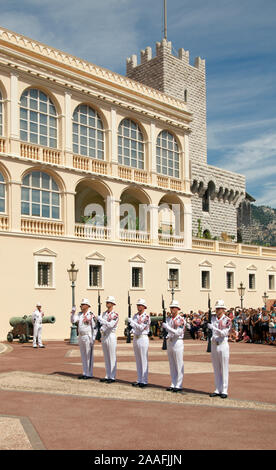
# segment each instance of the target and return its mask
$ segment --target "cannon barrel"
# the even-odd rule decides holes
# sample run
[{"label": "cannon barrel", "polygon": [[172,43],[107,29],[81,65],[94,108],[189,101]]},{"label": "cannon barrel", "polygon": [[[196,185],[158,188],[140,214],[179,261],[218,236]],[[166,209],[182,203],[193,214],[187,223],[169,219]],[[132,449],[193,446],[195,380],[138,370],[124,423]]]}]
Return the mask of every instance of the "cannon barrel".
[{"label": "cannon barrel", "polygon": [[[158,321],[163,321],[163,316],[161,315],[157,316],[150,316],[151,320],[151,325],[155,325]],[[128,324],[128,319],[129,318],[125,319],[125,324]]]},{"label": "cannon barrel", "polygon": [[[26,324],[32,325],[32,316],[30,315],[28,316],[26,315],[22,317],[14,317],[10,318],[9,322],[12,327],[14,327],[20,324]],[[55,316],[44,316],[42,320],[42,323],[55,323],[56,319]]]},{"label": "cannon barrel", "polygon": [[14,317],[10,318],[9,322],[12,327],[14,327],[20,324],[25,324],[26,322],[26,316],[22,317]]}]

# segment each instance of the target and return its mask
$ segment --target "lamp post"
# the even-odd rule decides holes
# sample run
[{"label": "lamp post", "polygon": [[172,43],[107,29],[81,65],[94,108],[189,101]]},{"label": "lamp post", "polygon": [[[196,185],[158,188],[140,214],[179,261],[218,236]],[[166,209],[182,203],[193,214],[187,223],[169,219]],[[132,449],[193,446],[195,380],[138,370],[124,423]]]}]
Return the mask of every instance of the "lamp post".
[{"label": "lamp post", "polygon": [[241,282],[239,287],[238,288],[238,292],[240,297],[241,305],[241,309],[243,309],[243,302],[245,290],[245,287],[244,287],[242,282]]},{"label": "lamp post", "polygon": [[266,309],[266,305],[268,298],[268,296],[266,292],[264,292],[264,295],[262,297],[264,304],[265,309]]},{"label": "lamp post", "polygon": [[172,302],[174,299],[174,294],[177,283],[176,273],[175,275],[175,273],[171,273],[169,279],[168,278],[169,285],[169,289],[170,287],[172,298]]},{"label": "lamp post", "polygon": [[[71,267],[71,268],[67,270],[69,277],[70,282],[71,280],[72,296],[72,308],[76,307],[75,306],[75,284],[77,277],[78,269],[75,269],[75,264],[72,260]],[[78,344],[77,333],[77,324],[76,326],[75,324],[71,326],[70,343],[71,344]]]}]

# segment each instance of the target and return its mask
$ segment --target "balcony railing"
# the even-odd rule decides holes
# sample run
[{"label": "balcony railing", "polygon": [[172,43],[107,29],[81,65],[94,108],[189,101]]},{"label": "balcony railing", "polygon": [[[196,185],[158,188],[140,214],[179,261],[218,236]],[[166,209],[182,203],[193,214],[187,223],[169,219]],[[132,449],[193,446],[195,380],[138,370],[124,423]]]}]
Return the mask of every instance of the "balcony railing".
[{"label": "balcony railing", "polygon": [[21,143],[20,146],[20,153],[21,157],[28,158],[35,160],[39,160],[47,163],[56,164],[62,164],[62,159],[61,152],[55,149],[45,148],[47,147],[42,147],[26,143]]},{"label": "balcony railing", "polygon": [[39,220],[34,219],[22,218],[21,221],[21,231],[24,233],[35,234],[39,235],[64,236],[64,226],[62,222],[49,221]]},{"label": "balcony railing", "polygon": [[149,183],[150,179],[148,173],[144,170],[137,169],[129,167],[119,166],[118,169],[118,175],[120,178],[138,182],[143,183]]},{"label": "balcony railing", "polygon": [[108,174],[108,163],[104,161],[79,155],[73,155],[73,167],[77,169],[93,172],[103,174]]},{"label": "balcony railing", "polygon": [[159,243],[160,245],[169,246],[183,246],[184,242],[184,238],[183,236],[179,236],[167,234],[159,234],[158,239],[159,239]]},{"label": "balcony railing", "polygon": [[228,253],[240,255],[246,255],[260,257],[259,256],[276,258],[276,247],[266,247],[262,246],[241,244],[239,243],[223,242],[212,240],[193,238],[192,243],[192,248],[197,250],[204,251],[224,253]]},{"label": "balcony railing", "polygon": [[150,239],[150,233],[142,231],[120,229],[120,239],[126,242],[136,243],[149,244],[150,244],[151,240]]},{"label": "balcony railing", "polygon": [[6,150],[6,140],[4,138],[0,138],[0,152],[4,153]]},{"label": "balcony railing", "polygon": [[106,227],[94,226],[93,226],[86,224],[75,224],[75,236],[78,238],[86,239],[101,240],[109,240],[111,237],[111,229]]},{"label": "balcony railing", "polygon": [[0,230],[3,231],[7,231],[9,228],[9,220],[7,216],[3,215],[1,216],[0,217]]}]

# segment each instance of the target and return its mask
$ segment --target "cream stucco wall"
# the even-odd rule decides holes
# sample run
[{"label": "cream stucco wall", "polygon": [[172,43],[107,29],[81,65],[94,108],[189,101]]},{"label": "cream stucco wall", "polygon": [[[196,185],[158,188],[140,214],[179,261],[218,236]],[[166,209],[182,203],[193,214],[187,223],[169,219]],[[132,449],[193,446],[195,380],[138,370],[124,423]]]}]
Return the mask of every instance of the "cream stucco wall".
[{"label": "cream stucco wall", "polygon": [[[236,307],[240,302],[236,286],[242,281],[247,288],[244,301],[244,307],[257,307],[262,305],[262,293],[268,289],[268,274],[272,272],[274,259],[260,259],[247,256],[227,255],[172,249],[134,246],[86,241],[81,242],[73,239],[53,239],[42,237],[0,234],[0,253],[1,265],[0,278],[1,292],[0,315],[1,320],[0,333],[0,340],[4,340],[10,328],[9,317],[30,314],[39,300],[42,304],[46,315],[56,315],[56,324],[43,326],[43,337],[49,339],[64,339],[69,337],[70,333],[69,315],[71,307],[71,289],[67,271],[73,260],[79,270],[76,286],[76,302],[78,306],[82,297],[89,297],[93,311],[97,314],[97,301],[98,289],[88,289],[88,263],[98,259],[104,265],[103,289],[100,289],[102,305],[107,295],[114,295],[117,300],[117,309],[120,315],[118,331],[120,337],[123,333],[125,320],[127,316],[127,294],[129,290],[134,313],[136,300],[141,296],[147,300],[150,312],[161,313],[161,296],[164,295],[166,307],[172,298],[168,287],[168,267],[175,266],[180,269],[180,289],[175,294],[175,298],[179,301],[184,312],[197,309],[207,310],[208,292],[213,306],[216,299],[223,298],[229,307]],[[35,288],[35,262],[38,256],[51,258],[55,264],[54,288]],[[130,266],[138,264],[144,268],[144,289],[131,289]],[[200,269],[211,269],[211,284],[209,290],[202,290],[200,284]],[[234,270],[234,291],[226,291],[226,270]],[[256,274],[256,291],[248,292],[248,275],[253,269]],[[270,298],[276,298],[276,292],[268,292]]]}]

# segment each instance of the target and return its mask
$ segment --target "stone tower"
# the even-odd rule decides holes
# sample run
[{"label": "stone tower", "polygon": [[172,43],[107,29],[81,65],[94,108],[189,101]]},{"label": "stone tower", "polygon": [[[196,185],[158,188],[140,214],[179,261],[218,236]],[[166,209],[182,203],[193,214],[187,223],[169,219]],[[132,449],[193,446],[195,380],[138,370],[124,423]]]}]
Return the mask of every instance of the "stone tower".
[{"label": "stone tower", "polygon": [[137,64],[137,56],[133,55],[127,59],[126,76],[178,99],[185,101],[193,119],[190,125],[191,131],[189,138],[189,153],[191,165],[191,183],[193,219],[193,235],[197,234],[199,218],[203,232],[212,237],[221,237],[222,232],[236,241],[237,233],[237,207],[245,196],[245,178],[241,175],[224,170],[208,165],[207,160],[206,94],[206,76],[205,61],[198,56],[192,66],[189,61],[189,52],[179,48],[177,56],[173,55],[171,42],[164,39],[156,44],[156,54],[153,58],[151,47],[141,51],[141,63]]},{"label": "stone tower", "polygon": [[183,49],[179,49],[177,57],[172,54],[172,44],[164,38],[161,43],[156,42],[156,56],[152,58],[152,50],[148,46],[145,51],[141,51],[141,64],[137,66],[137,56],[133,55],[130,59],[127,59],[127,75],[128,77],[165,93],[178,99],[186,101],[190,111],[193,115],[193,120],[191,124],[192,131],[190,137],[190,158],[192,162],[207,163],[207,147],[206,124],[206,88],[205,61],[198,57],[195,60],[194,66],[189,65],[189,52]]}]

